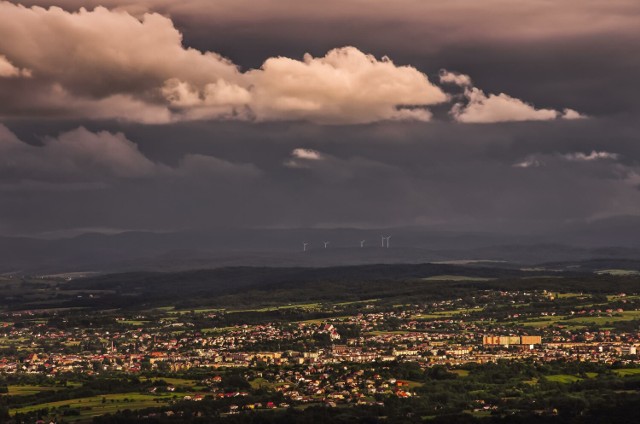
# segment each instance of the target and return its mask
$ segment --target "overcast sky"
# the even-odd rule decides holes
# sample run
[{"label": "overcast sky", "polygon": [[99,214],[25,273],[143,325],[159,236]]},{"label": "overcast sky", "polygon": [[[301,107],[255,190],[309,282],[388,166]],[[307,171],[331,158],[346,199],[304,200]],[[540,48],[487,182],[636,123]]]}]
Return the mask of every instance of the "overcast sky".
[{"label": "overcast sky", "polygon": [[368,227],[424,225],[442,229],[532,231],[619,215],[640,215],[640,3],[636,0],[429,0],[328,0],[308,3],[297,0],[117,0],[87,1],[0,1],[0,234],[38,234],[76,230],[168,230],[221,227]]}]

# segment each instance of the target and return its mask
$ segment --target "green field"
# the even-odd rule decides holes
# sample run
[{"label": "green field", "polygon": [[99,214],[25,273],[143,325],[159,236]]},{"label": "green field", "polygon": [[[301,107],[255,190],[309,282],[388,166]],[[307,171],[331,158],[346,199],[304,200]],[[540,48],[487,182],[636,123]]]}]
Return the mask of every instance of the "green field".
[{"label": "green field", "polygon": [[150,321],[138,320],[123,320],[118,322],[121,324],[137,326],[142,326],[146,325],[150,323]]},{"label": "green field", "polygon": [[[567,374],[557,374],[553,375],[549,375],[544,377],[547,381],[556,382],[567,384],[579,381],[584,380],[584,378],[573,375]],[[589,379],[594,378],[598,376],[598,374],[594,372],[587,372],[583,374]]]},{"label": "green field", "polygon": [[551,317],[540,319],[536,319],[528,321],[522,323],[523,326],[537,328],[541,328],[546,327],[557,324],[561,322],[564,323],[562,315],[559,317]]},{"label": "green field", "polygon": [[[171,314],[183,314],[192,312],[197,313],[220,312],[224,312],[228,314],[252,312],[269,312],[286,309],[295,309],[312,310],[319,309],[322,305],[319,303],[304,303],[302,304],[294,304],[270,306],[261,307],[250,309],[237,309],[229,310],[222,308],[202,308],[192,309],[170,310],[170,308],[164,308],[165,311]],[[359,303],[360,301],[356,302],[351,302],[341,303],[344,305],[351,303]]]},{"label": "green field", "polygon": [[200,331],[205,334],[208,334],[223,333],[231,331],[240,329],[240,327],[236,326],[230,326],[228,327],[220,327],[204,328]]},{"label": "green field", "polygon": [[450,372],[451,372],[458,375],[460,377],[466,377],[471,373],[467,370],[459,369],[455,370],[450,370]]},{"label": "green field", "polygon": [[29,339],[25,337],[17,337],[13,338],[7,337],[0,337],[0,346],[8,346],[21,344],[27,342]]},{"label": "green field", "polygon": [[616,375],[624,377],[629,376],[631,376],[640,375],[640,368],[625,368],[623,369],[617,369],[613,370]]},{"label": "green field", "polygon": [[636,319],[640,319],[640,311],[622,311],[624,312],[612,314],[614,316],[605,316],[593,317],[587,316],[571,318],[567,319],[566,322],[571,323],[594,323],[598,325],[609,323],[624,321],[628,321]]},{"label": "green field", "polygon": [[589,324],[594,324],[599,326],[603,326],[610,323],[640,319],[640,311],[625,311],[618,313],[613,313],[612,316],[572,316],[564,315],[536,318],[519,323],[522,325],[527,327],[540,328],[555,325],[559,325],[575,327],[584,327]]},{"label": "green field", "polygon": [[573,293],[569,292],[571,293],[558,293],[557,296],[560,299],[570,298],[581,297],[585,296],[584,294],[580,293]]},{"label": "green field", "polygon": [[153,381],[160,380],[164,381],[168,384],[175,386],[196,386],[199,382],[195,380],[178,378],[164,377],[157,377],[151,378],[143,377],[139,379],[142,381],[149,381],[149,380]]},{"label": "green field", "polygon": [[111,394],[45,403],[14,409],[9,412],[13,415],[17,413],[25,413],[39,410],[45,408],[58,408],[60,415],[67,408],[72,408],[80,410],[80,415],[65,417],[66,422],[74,421],[85,420],[108,413],[114,413],[120,410],[129,409],[133,410],[156,406],[160,403],[164,403],[168,402],[174,398],[178,399],[183,397],[185,393],[176,393],[157,395],[150,395],[133,392],[134,393]]},{"label": "green field", "polygon": [[426,277],[421,279],[423,281],[453,281],[457,282],[472,281],[488,281],[493,280],[492,278],[476,277],[471,276],[451,275],[439,275],[435,276]]},{"label": "green field", "polygon": [[554,374],[556,375],[551,375],[545,376],[546,379],[551,382],[555,382],[567,384],[582,380],[582,378],[575,376],[567,374]]},{"label": "green field", "polygon": [[250,381],[249,383],[254,390],[261,389],[274,389],[272,388],[276,386],[274,384],[270,382],[263,378],[257,378],[255,379]]},{"label": "green field", "polygon": [[374,303],[379,301],[381,299],[365,299],[367,300],[352,301],[335,303],[334,305],[337,306],[347,306],[356,304],[369,303]]},{"label": "green field", "polygon": [[37,386],[26,385],[8,385],[8,394],[15,396],[24,396],[31,395],[47,391],[60,390],[65,388],[63,387]]},{"label": "green field", "polygon": [[279,310],[290,309],[295,309],[312,310],[319,309],[322,305],[319,303],[308,303],[304,304],[294,304],[278,306],[274,306],[252,309],[230,310],[226,311],[226,313],[232,313],[255,312],[270,312]]},{"label": "green field", "polygon": [[472,308],[459,309],[446,311],[438,311],[426,314],[422,314],[414,315],[411,319],[436,319],[449,318],[463,314],[467,314],[480,311],[484,308],[481,307],[476,307]]},{"label": "green field", "polygon": [[176,309],[172,307],[165,307],[164,310],[169,314],[174,314],[178,315],[190,313],[192,312],[197,313],[222,312],[225,309],[217,308],[206,308],[184,309]]},{"label": "green field", "polygon": [[343,316],[338,316],[323,318],[313,319],[309,320],[297,321],[298,323],[311,324],[319,324],[331,321],[339,320],[343,320],[353,318],[353,316],[347,315]]}]

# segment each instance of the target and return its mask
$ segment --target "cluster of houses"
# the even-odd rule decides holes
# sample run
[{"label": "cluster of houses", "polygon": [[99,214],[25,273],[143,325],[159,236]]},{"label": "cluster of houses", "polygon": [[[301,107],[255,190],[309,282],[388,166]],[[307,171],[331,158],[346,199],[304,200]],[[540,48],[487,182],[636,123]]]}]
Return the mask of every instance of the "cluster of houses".
[{"label": "cluster of houses", "polygon": [[[472,300],[475,304],[469,306],[469,299],[454,299],[390,308],[367,304],[351,315],[299,322],[276,322],[257,325],[239,325],[222,328],[197,328],[187,315],[168,315],[159,319],[150,319],[144,315],[116,316],[110,326],[55,326],[61,319],[58,311],[23,311],[6,313],[0,317],[0,341],[4,348],[0,356],[0,373],[41,373],[51,375],[67,372],[99,373],[105,371],[141,372],[145,370],[178,371],[193,368],[250,368],[258,364],[280,366],[298,365],[321,366],[338,363],[364,363],[398,361],[413,361],[425,366],[493,362],[501,359],[570,360],[610,363],[617,361],[638,361],[637,348],[640,343],[640,332],[614,330],[586,331],[584,327],[566,326],[560,319],[550,326],[528,326],[530,320],[555,318],[561,306],[566,317],[616,317],[637,309],[637,301],[620,294],[615,308],[562,306],[560,296],[544,291],[478,292]],[[340,329],[347,327],[357,330],[357,335],[343,336]],[[538,309],[524,308],[532,304],[539,305]],[[206,317],[216,313],[201,312]]]}]

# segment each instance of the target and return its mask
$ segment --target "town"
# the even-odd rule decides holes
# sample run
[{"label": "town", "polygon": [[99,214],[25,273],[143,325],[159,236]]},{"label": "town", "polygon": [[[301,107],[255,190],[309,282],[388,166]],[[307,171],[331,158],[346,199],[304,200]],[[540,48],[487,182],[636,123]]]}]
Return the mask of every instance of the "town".
[{"label": "town", "polygon": [[[127,309],[88,311],[81,308],[6,310],[0,315],[0,387],[5,417],[21,423],[39,419],[80,421],[126,410],[169,417],[195,402],[212,402],[221,417],[265,410],[279,411],[321,407],[385,408],[388,403],[425,397],[429,378],[465,379],[482,368],[517,363],[548,370],[534,380],[568,384],[593,380],[601,373],[612,373],[620,378],[640,376],[640,329],[640,294],[622,292],[608,295],[535,289],[531,290],[478,290],[459,297],[423,303],[391,303],[383,299],[342,302],[295,303],[248,309],[207,308],[179,309],[170,306],[145,309]],[[480,417],[503,410],[513,402],[503,399],[489,400],[478,397],[457,408]],[[85,392],[78,388],[114,378],[125,380],[121,387]],[[556,414],[558,408],[549,407],[535,410],[541,414]],[[572,363],[582,367],[580,372],[561,371]],[[144,412],[155,407],[160,412]]]}]

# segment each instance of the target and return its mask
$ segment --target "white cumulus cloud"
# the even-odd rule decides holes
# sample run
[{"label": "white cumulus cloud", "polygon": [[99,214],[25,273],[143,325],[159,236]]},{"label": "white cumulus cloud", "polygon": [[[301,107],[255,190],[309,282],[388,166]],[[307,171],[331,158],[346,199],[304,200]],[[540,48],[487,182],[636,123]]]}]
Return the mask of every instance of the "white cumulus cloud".
[{"label": "white cumulus cloud", "polygon": [[5,56],[0,54],[0,78],[23,77],[31,77],[32,74],[30,70],[26,69],[21,69],[13,65]]},{"label": "white cumulus cloud", "polygon": [[301,148],[297,148],[292,151],[292,155],[294,158],[310,160],[320,160],[324,157],[320,152],[312,149]]},{"label": "white cumulus cloud", "polygon": [[388,57],[379,60],[351,46],[332,50],[323,57],[313,57],[307,54],[301,61],[281,57],[267,59],[260,69],[247,72],[246,77],[254,87],[252,108],[258,120],[303,119],[323,123],[366,123],[381,120],[430,120],[431,114],[422,107],[447,101],[447,97],[441,89],[431,83],[425,75],[413,67],[395,65]]},{"label": "white cumulus cloud", "polygon": [[330,158],[328,156],[316,150],[305,148],[295,148],[291,153],[289,158],[284,163],[285,166],[291,168],[309,168],[313,162],[323,161]]},{"label": "white cumulus cloud", "polygon": [[472,86],[472,81],[469,75],[448,71],[443,68],[440,72],[439,77],[440,83],[445,84],[452,84],[457,85],[463,87]]},{"label": "white cumulus cloud", "polygon": [[588,118],[586,116],[572,109],[566,108],[563,111],[562,115],[562,119],[571,120],[575,120],[584,119]]},{"label": "white cumulus cloud", "polygon": [[[183,46],[183,37],[170,18],[154,12],[130,14],[127,8],[108,9],[100,6],[92,10],[81,8],[74,12],[57,7],[28,7],[0,0],[0,116],[55,116],[86,119],[111,119],[153,124],[190,120],[302,121],[332,125],[351,125],[393,120],[428,121],[433,118],[429,106],[447,102],[452,99],[415,67],[397,64],[387,57],[378,58],[350,46],[333,49],[318,57],[307,54],[301,58],[269,57],[259,68],[242,71],[235,63],[215,52],[200,50]],[[453,106],[451,114],[457,122],[476,123],[585,118],[578,112],[569,108],[561,112],[551,109],[541,109],[506,94],[487,94],[473,86],[471,78],[465,74],[441,70],[439,77],[440,84],[454,84],[464,88],[464,99]],[[6,77],[23,77],[16,83]]]},{"label": "white cumulus cloud", "polygon": [[503,93],[497,95],[493,94],[486,95],[483,91],[474,87],[466,89],[464,94],[467,100],[467,104],[461,103],[455,104],[450,113],[456,121],[466,123],[489,123],[515,121],[540,121],[553,120],[558,117],[558,111],[551,109],[537,109],[532,105]]},{"label": "white cumulus cloud", "polygon": [[[447,101],[447,96],[422,73],[413,67],[396,65],[388,58],[379,59],[348,46],[331,50],[320,58],[306,54],[301,60],[282,57],[269,57],[260,68],[241,72],[236,64],[216,53],[183,47],[181,34],[170,19],[156,13],[145,13],[136,18],[124,10],[112,10],[102,7],[69,12],[57,7],[28,7],[0,1],[0,76],[27,76],[27,69],[33,72],[30,83],[15,87],[7,85],[0,87],[0,113],[7,115],[61,115],[75,118],[116,119],[147,123],[163,123],[184,120],[211,119],[237,119],[257,121],[301,120],[324,124],[357,124],[388,120],[429,120],[432,114],[424,107]],[[16,68],[15,63],[26,68]]]},{"label": "white cumulus cloud", "polygon": [[559,119],[573,120],[587,118],[573,109],[565,108],[562,112],[548,108],[537,108],[533,105],[504,93],[496,94],[487,94],[482,90],[474,86],[472,78],[468,75],[441,69],[439,76],[440,84],[452,84],[464,88],[463,96],[456,96],[465,100],[455,103],[450,112],[455,121],[465,123],[489,123],[523,121],[543,121]]}]

